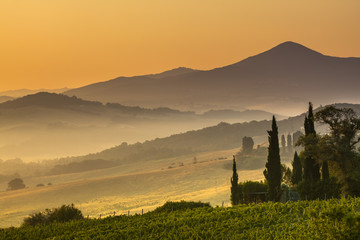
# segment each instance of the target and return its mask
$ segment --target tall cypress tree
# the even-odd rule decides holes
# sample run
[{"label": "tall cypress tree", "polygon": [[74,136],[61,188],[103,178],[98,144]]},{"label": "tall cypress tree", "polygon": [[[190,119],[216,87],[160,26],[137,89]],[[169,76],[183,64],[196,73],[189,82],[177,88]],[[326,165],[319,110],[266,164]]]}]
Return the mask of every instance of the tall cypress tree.
[{"label": "tall cypress tree", "polygon": [[283,153],[287,152],[286,151],[286,145],[285,136],[283,133],[281,136],[281,145]]},{"label": "tall cypress tree", "polygon": [[293,185],[297,185],[302,179],[302,166],[301,161],[296,151],[295,150],[294,158],[292,164],[293,169],[292,172],[292,176],[291,181]]},{"label": "tall cypress tree", "polygon": [[238,176],[236,166],[235,156],[233,156],[233,175],[231,179],[231,196],[230,198],[232,205],[236,205],[240,203],[240,195],[238,183]]},{"label": "tall cypress tree", "polygon": [[309,102],[309,107],[308,114],[305,118],[304,124],[305,132],[305,138],[307,139],[307,143],[305,143],[305,150],[306,156],[304,162],[304,180],[310,183],[311,182],[316,182],[320,180],[320,166],[312,155],[310,149],[317,143],[315,142],[316,134],[314,123],[313,107],[311,102]]},{"label": "tall cypress tree", "polygon": [[266,168],[264,171],[264,175],[269,185],[268,200],[276,202],[280,200],[281,194],[281,176],[282,178],[281,169],[281,164],[279,150],[278,128],[276,122],[275,116],[273,116],[272,123],[272,130],[268,131],[268,142],[269,140],[268,154]]},{"label": "tall cypress tree", "polygon": [[287,137],[287,144],[288,152],[291,153],[292,151],[292,138],[290,134],[288,134]]}]

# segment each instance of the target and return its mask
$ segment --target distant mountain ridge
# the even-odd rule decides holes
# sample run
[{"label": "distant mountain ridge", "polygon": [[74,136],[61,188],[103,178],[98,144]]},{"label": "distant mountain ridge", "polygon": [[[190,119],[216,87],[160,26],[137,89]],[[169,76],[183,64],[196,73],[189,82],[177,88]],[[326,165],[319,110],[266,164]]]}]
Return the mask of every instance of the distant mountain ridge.
[{"label": "distant mountain ridge", "polygon": [[[97,111],[109,112],[113,111],[116,113],[131,114],[136,115],[143,114],[156,115],[169,114],[189,116],[195,116],[199,117],[220,119],[231,118],[246,119],[249,121],[254,120],[271,119],[273,114],[268,112],[256,110],[235,111],[233,110],[211,110],[202,114],[197,114],[193,112],[186,112],[168,108],[162,107],[152,109],[144,108],[137,106],[125,106],[118,103],[108,103],[104,104],[100,102],[84,100],[74,96],[70,97],[66,95],[46,92],[41,92],[29,95],[19,98],[10,100],[0,104],[0,110],[7,110],[16,111],[17,109],[21,110],[27,108],[38,107],[52,109],[52,110],[61,109],[78,110],[87,108],[89,112],[91,108]],[[280,118],[286,118],[283,116],[275,115]]]},{"label": "distant mountain ridge", "polygon": [[68,88],[62,88],[58,89],[37,89],[33,90],[29,89],[21,89],[4,91],[0,92],[0,96],[8,96],[14,98],[22,97],[28,95],[37,93],[42,92],[56,93],[60,93],[71,90]]},{"label": "distant mountain ridge", "polygon": [[160,79],[162,78],[176,76],[191,73],[196,72],[201,70],[196,70],[189,68],[184,67],[181,67],[177,68],[167,71],[158,74],[154,74],[144,75],[151,78]]},{"label": "distant mountain ridge", "polygon": [[150,75],[145,76],[123,77],[70,90],[64,93],[70,96],[74,95],[84,99],[95,100],[103,102],[116,102],[127,105],[139,105],[147,107],[164,106],[183,110],[202,111],[213,109],[242,109],[246,108],[266,110],[271,109],[276,112],[284,113],[286,110],[303,109],[310,100],[316,105],[338,102],[360,102],[360,97],[357,90],[360,86],[360,58],[343,58],[327,56],[293,42],[285,42],[269,50],[231,65],[207,71],[180,71],[179,74],[171,75],[160,78],[151,78]]}]

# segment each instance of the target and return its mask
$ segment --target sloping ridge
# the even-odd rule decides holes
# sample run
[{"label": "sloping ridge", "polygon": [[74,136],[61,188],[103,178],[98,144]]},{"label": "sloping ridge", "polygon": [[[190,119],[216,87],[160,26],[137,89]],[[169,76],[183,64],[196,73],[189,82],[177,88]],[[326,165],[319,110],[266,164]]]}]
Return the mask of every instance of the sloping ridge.
[{"label": "sloping ridge", "polygon": [[35,106],[50,108],[62,108],[80,106],[102,106],[101,102],[96,102],[83,100],[76,97],[69,97],[65,95],[53,93],[43,92],[39,92],[41,93],[36,93],[2,103],[0,105],[0,109],[11,108],[13,109],[18,108],[28,107]]},{"label": "sloping ridge", "polygon": [[342,58],[326,56],[294,42],[285,42],[269,50],[231,65],[207,71],[194,71],[183,74],[169,76],[157,79],[148,76],[130,77],[124,77],[75,89],[65,92],[68,95],[75,95],[85,99],[96,100],[107,102],[120,102],[124,104],[133,104],[149,106],[165,106],[172,107],[177,104],[211,104],[236,105],[244,107],[267,104],[271,101],[289,101],[289,99],[301,100],[305,103],[310,100],[324,104],[334,102],[344,101],[343,96],[352,97],[360,100],[357,90],[360,85],[360,58]]}]

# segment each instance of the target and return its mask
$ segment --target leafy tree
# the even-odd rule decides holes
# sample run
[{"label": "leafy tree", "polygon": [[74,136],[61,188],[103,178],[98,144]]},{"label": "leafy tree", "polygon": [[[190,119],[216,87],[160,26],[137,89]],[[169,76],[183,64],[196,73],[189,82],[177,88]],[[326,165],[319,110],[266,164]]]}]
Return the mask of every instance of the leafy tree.
[{"label": "leafy tree", "polygon": [[329,125],[330,131],[330,136],[325,136],[324,145],[328,150],[327,154],[332,156],[329,160],[335,162],[339,168],[341,173],[339,177],[344,184],[344,192],[355,195],[360,195],[360,161],[358,153],[355,150],[355,145],[360,142],[360,138],[356,135],[360,129],[360,119],[352,108],[343,108],[339,109],[332,105],[328,106],[316,113],[316,120],[320,123]]},{"label": "leafy tree", "polygon": [[269,185],[268,200],[276,202],[280,200],[281,194],[281,180],[282,176],[281,169],[281,164],[279,151],[278,128],[276,122],[275,116],[273,116],[272,123],[272,130],[268,131],[269,136],[268,137],[269,144],[268,151],[268,155],[267,159],[266,168],[264,171],[264,175]]},{"label": "leafy tree", "polygon": [[303,133],[300,131],[296,131],[295,134],[294,132],[292,136],[293,140],[293,144],[294,146],[298,146],[298,144],[299,146],[298,141],[301,137],[302,135],[303,137]]},{"label": "leafy tree", "polygon": [[238,176],[236,166],[235,156],[233,156],[233,175],[231,179],[231,194],[230,198],[232,205],[238,205],[240,202],[240,195],[238,185]]},{"label": "leafy tree", "polygon": [[291,169],[284,164],[281,164],[281,172],[282,176],[281,181],[282,182],[288,185],[291,185],[292,172]]},{"label": "leafy tree", "polygon": [[245,136],[244,138],[243,136],[242,143],[242,152],[247,153],[251,153],[253,149],[254,145],[254,142],[252,138],[250,137]]},{"label": "leafy tree", "polygon": [[302,179],[302,174],[303,176],[302,170],[302,166],[301,161],[296,151],[295,150],[294,158],[292,162],[292,175],[291,179],[292,185],[296,186]]},{"label": "leafy tree", "polygon": [[16,190],[25,188],[25,185],[22,179],[20,178],[16,178],[14,179],[9,182],[8,183],[8,189],[6,190]]}]

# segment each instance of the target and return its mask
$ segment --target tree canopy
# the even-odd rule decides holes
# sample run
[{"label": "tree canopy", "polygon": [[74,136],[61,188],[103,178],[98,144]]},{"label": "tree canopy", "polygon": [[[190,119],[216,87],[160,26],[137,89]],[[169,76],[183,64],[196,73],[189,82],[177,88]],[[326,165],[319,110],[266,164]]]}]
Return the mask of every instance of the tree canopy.
[{"label": "tree canopy", "polygon": [[20,178],[16,178],[14,179],[9,182],[8,183],[8,190],[16,190],[25,188],[25,185],[22,179]]}]

